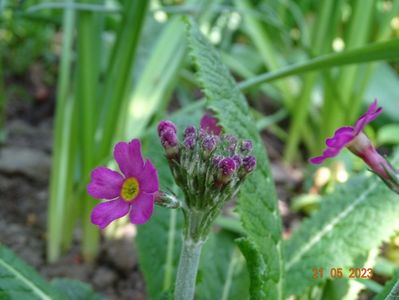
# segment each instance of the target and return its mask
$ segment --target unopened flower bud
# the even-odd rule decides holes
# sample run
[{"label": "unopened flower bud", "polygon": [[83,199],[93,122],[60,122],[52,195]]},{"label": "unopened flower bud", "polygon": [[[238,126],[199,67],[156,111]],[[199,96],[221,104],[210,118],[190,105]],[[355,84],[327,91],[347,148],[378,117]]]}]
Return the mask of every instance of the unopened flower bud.
[{"label": "unopened flower bud", "polygon": [[206,136],[207,136],[207,133],[204,129],[200,128],[198,132],[199,132],[199,138],[202,139]]},{"label": "unopened flower bud", "polygon": [[212,152],[216,147],[217,143],[217,139],[216,136],[208,135],[209,136],[205,136],[202,142],[202,148],[206,154],[208,154]]},{"label": "unopened flower bud", "polygon": [[222,184],[229,182],[232,176],[236,170],[236,165],[235,160],[229,157],[226,157],[221,160],[218,165],[219,173],[217,185]]},{"label": "unopened flower bud", "polygon": [[236,169],[240,168],[241,164],[242,164],[242,160],[240,156],[238,155],[233,155],[232,158],[235,162],[236,164]]},{"label": "unopened flower bud", "polygon": [[235,136],[231,135],[226,135],[225,138],[226,142],[227,140],[228,146],[228,150],[234,153],[235,150],[237,145],[237,138]]},{"label": "unopened flower bud", "polygon": [[184,140],[184,144],[187,149],[193,149],[195,145],[196,140],[195,136],[187,136]]},{"label": "unopened flower bud", "polygon": [[176,196],[171,193],[170,193],[159,191],[155,196],[155,203],[160,206],[173,209],[179,208],[181,207],[181,203],[176,197]]},{"label": "unopened flower bud", "polygon": [[161,143],[163,146],[167,155],[168,158],[173,157],[177,155],[178,153],[178,143],[176,134],[172,128],[168,129],[164,129],[161,134],[160,137]]},{"label": "unopened flower bud", "polygon": [[176,126],[174,123],[168,120],[164,120],[160,122],[158,126],[158,135],[161,137],[164,132],[168,130],[170,130],[174,132],[176,134],[177,131]]},{"label": "unopened flower bud", "polygon": [[243,140],[241,143],[240,149],[243,154],[248,154],[252,151],[253,145],[251,140]]},{"label": "unopened flower bud", "polygon": [[243,159],[242,165],[245,172],[248,173],[252,172],[256,167],[256,159],[255,157],[251,155],[244,158]]},{"label": "unopened flower bud", "polygon": [[184,134],[184,139],[186,139],[186,138],[191,136],[195,137],[196,135],[196,130],[194,126],[189,126],[185,129]]}]

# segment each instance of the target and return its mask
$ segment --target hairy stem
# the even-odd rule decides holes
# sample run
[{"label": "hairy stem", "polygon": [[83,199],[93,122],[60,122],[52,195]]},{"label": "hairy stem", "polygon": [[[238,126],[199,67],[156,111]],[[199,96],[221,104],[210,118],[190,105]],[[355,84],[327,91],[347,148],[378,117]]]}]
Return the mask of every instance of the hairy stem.
[{"label": "hairy stem", "polygon": [[181,254],[178,268],[176,280],[175,291],[174,295],[176,300],[192,300],[194,297],[196,279],[201,251],[204,241],[194,241],[190,238],[185,238],[183,242]]}]

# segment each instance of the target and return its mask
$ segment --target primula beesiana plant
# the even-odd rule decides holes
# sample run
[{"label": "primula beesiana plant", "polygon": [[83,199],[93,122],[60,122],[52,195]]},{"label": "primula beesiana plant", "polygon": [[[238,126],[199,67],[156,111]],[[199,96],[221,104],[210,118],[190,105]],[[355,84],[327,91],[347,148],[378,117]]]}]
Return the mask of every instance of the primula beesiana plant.
[{"label": "primula beesiana plant", "polygon": [[91,218],[92,223],[103,229],[113,221],[128,214],[131,222],[136,225],[146,223],[153,213],[154,202],[168,208],[181,208],[185,217],[184,238],[176,280],[175,293],[175,300],[193,299],[197,272],[202,246],[206,241],[216,217],[220,214],[223,205],[237,194],[241,185],[247,177],[256,167],[256,158],[250,154],[253,146],[251,140],[240,140],[235,136],[222,133],[222,128],[217,125],[217,120],[208,114],[201,119],[201,128],[197,129],[193,126],[188,126],[184,131],[182,143],[177,136],[177,129],[174,123],[170,121],[160,121],[158,128],[158,133],[176,183],[182,190],[184,194],[184,201],[179,201],[169,193],[159,191],[157,171],[149,160],[144,161],[141,152],[140,140],[134,139],[129,143],[121,142],[116,145],[114,151],[114,156],[123,175],[104,167],[97,167],[92,171],[91,180],[87,187],[88,193],[95,198],[109,200],[97,205],[93,210]]},{"label": "primula beesiana plant", "polygon": [[[312,268],[323,269],[326,275],[331,268],[348,269],[355,266],[356,260],[379,246],[399,228],[398,218],[399,212],[398,196],[387,188],[373,176],[359,176],[340,186],[322,201],[320,209],[310,217],[286,241],[282,239],[282,230],[276,195],[266,154],[256,126],[250,117],[250,111],[245,99],[217,53],[199,31],[195,24],[189,21],[187,29],[192,57],[198,72],[198,79],[213,115],[207,114],[200,120],[200,128],[189,126],[180,131],[172,121],[160,121],[157,130],[160,142],[151,144],[151,149],[162,145],[172,176],[167,172],[157,172],[150,161],[142,158],[139,140],[117,144],[114,155],[123,175],[104,168],[94,169],[88,191],[93,197],[108,199],[93,210],[91,221],[103,229],[113,220],[129,213],[131,223],[144,224],[151,216],[156,221],[139,228],[137,240],[141,268],[146,278],[150,299],[156,299],[174,293],[175,300],[206,299],[264,299],[283,300],[292,295],[300,297],[322,288],[328,276],[312,278]],[[375,101],[352,127],[343,127],[337,130],[332,138],[326,140],[327,148],[322,155],[311,159],[311,163],[320,164],[327,158],[334,157],[345,147],[361,158],[393,191],[398,192],[398,171],[378,153],[363,131],[364,127],[378,116],[382,110]],[[229,268],[229,272],[220,268],[220,260],[227,261],[225,253],[219,254],[216,247],[227,247],[234,250],[235,244],[214,243],[211,257],[208,251],[203,251],[204,266],[199,269],[209,271],[196,285],[196,278],[201,250],[219,238],[211,229],[224,204],[232,198],[238,198],[236,210],[240,217],[242,237],[235,240],[245,259],[250,281],[244,292],[236,297],[229,293],[230,286],[239,285],[242,281],[233,278],[234,270]],[[173,234],[180,230],[173,221],[174,210],[152,213],[154,204],[180,210],[184,215],[183,241],[173,289],[174,251],[164,257],[171,257],[166,268],[161,257],[155,257],[148,247],[155,248],[158,256],[163,256],[162,247],[171,249],[170,245],[178,243]],[[164,181],[172,177],[183,193],[181,200],[171,193],[159,190],[158,175]],[[148,235],[162,232],[168,236],[166,247],[164,237]],[[159,219],[169,215],[172,221]],[[171,228],[168,233],[165,224],[169,224]],[[151,156],[154,162],[159,157]]]}]

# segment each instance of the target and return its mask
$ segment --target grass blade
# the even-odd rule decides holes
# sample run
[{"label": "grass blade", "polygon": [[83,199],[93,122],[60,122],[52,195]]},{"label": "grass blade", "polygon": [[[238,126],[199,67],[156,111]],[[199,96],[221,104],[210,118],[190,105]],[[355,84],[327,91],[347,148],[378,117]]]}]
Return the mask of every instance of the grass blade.
[{"label": "grass blade", "polygon": [[48,215],[48,223],[47,259],[54,262],[60,255],[64,224],[67,218],[65,214],[68,204],[68,196],[72,193],[74,156],[76,152],[72,149],[76,143],[72,135],[72,127],[76,122],[72,122],[72,118],[74,107],[74,98],[70,95],[69,91],[71,87],[71,63],[73,36],[73,32],[75,24],[75,11],[68,9],[64,11],[63,29],[64,29],[61,60],[59,76],[57,87],[57,98],[55,117],[54,141],[52,166],[50,182],[50,193]]},{"label": "grass blade", "polygon": [[394,39],[389,41],[371,44],[351,50],[344,51],[339,53],[334,53],[322,55],[309,60],[308,61],[299,63],[284,67],[276,71],[265,73],[239,83],[239,88],[242,90],[247,90],[258,86],[264,83],[267,83],[290,76],[292,76],[314,71],[323,70],[335,67],[346,65],[369,62],[381,60],[398,60],[399,44],[399,39]]}]

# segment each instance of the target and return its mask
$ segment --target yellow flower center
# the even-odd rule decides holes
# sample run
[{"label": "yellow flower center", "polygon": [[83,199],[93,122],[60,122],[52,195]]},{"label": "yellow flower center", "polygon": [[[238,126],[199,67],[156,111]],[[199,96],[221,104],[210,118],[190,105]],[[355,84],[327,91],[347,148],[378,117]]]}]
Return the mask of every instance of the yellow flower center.
[{"label": "yellow flower center", "polygon": [[139,188],[139,184],[135,177],[130,177],[125,180],[122,186],[121,192],[121,196],[124,201],[128,202],[132,201],[136,198],[139,193],[140,189]]}]

